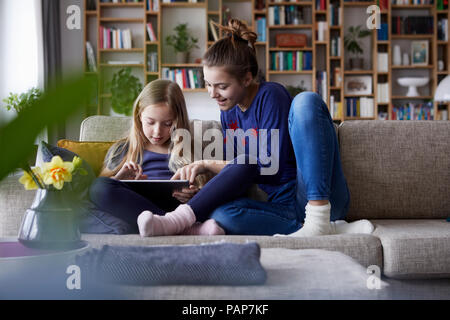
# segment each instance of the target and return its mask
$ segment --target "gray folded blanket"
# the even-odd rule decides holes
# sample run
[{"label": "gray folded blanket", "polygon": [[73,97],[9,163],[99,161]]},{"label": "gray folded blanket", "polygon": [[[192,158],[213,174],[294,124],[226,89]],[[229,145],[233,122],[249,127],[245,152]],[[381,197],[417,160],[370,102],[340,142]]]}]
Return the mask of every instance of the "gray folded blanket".
[{"label": "gray folded blanket", "polygon": [[98,281],[108,283],[130,285],[256,285],[266,283],[266,273],[260,262],[260,246],[256,243],[239,244],[227,243],[216,243],[218,244],[196,245],[162,246],[139,247],[135,246],[112,246],[106,245],[99,249],[92,249],[86,253],[77,257],[76,262],[80,269],[85,281]]}]

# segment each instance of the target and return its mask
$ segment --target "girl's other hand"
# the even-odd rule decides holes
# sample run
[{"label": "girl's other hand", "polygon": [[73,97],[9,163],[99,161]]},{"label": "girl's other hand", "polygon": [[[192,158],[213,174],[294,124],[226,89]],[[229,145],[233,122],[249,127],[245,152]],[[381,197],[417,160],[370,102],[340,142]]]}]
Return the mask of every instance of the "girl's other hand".
[{"label": "girl's other hand", "polygon": [[180,191],[177,191],[173,192],[172,196],[182,203],[185,203],[189,201],[199,190],[199,188],[193,185],[192,185],[188,187],[190,188],[184,188]]},{"label": "girl's other hand", "polygon": [[206,167],[203,163],[202,160],[191,163],[177,170],[175,174],[172,176],[171,180],[189,180],[190,185],[194,184],[194,179],[195,181],[196,176],[207,172],[208,171]]}]

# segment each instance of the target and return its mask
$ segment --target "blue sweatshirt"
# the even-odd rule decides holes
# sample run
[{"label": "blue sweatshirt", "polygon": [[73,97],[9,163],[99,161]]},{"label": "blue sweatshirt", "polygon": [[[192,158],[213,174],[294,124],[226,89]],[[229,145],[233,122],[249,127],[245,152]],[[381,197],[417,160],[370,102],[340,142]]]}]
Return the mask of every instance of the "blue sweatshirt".
[{"label": "blue sweatshirt", "polygon": [[[234,158],[240,154],[244,154],[257,157],[260,169],[269,166],[260,160],[261,150],[263,153],[267,150],[267,155],[274,157],[278,157],[279,168],[277,173],[273,175],[261,176],[259,187],[263,190],[270,196],[275,193],[282,185],[296,178],[296,165],[294,152],[288,129],[288,119],[292,98],[286,89],[280,84],[273,82],[261,82],[258,91],[249,108],[243,112],[237,105],[228,111],[221,111],[221,120],[224,136],[224,146],[234,140],[234,154],[227,156],[224,151],[224,158],[229,160],[231,156]],[[279,129],[279,154],[271,155],[271,129]],[[234,130],[241,129],[245,132],[249,129],[253,129],[254,139],[251,134],[244,137],[245,141],[241,138],[234,138],[225,132],[228,129]],[[261,129],[267,129],[267,148],[265,146],[260,144],[259,138]],[[250,139],[258,145],[256,156],[249,146],[251,142]]]}]

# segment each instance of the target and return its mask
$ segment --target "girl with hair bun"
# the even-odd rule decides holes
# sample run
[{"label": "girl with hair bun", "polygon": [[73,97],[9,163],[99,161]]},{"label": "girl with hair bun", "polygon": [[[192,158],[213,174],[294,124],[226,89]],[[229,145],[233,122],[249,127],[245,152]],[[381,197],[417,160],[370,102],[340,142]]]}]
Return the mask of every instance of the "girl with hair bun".
[{"label": "girl with hair bun", "polygon": [[[260,235],[291,234],[298,237],[324,235],[336,233],[370,233],[373,227],[367,220],[350,223],[343,221],[348,210],[350,197],[345,178],[342,171],[336,134],[327,106],[317,94],[310,92],[299,94],[293,99],[282,85],[274,82],[266,82],[260,75],[254,46],[257,36],[245,24],[236,19],[231,19],[226,27],[217,26],[227,34],[207,50],[203,58],[204,81],[209,94],[217,103],[221,111],[221,122],[224,135],[225,152],[231,146],[234,154],[225,153],[223,161],[198,160],[178,169],[172,179],[186,179],[193,181],[199,175],[208,173],[215,175],[174,217],[172,212],[162,216],[146,210],[138,217],[138,224],[141,235],[149,236],[174,234],[174,230],[188,227],[196,220],[203,221],[206,215],[200,212],[208,212],[208,222],[229,234],[249,234]],[[267,176],[263,171],[269,165],[250,150],[248,135],[238,140],[234,134],[239,128],[253,136],[267,137],[267,143],[258,138],[258,150],[267,148],[267,155],[277,163],[278,171]],[[247,191],[255,182],[267,195],[267,202],[246,198]],[[277,132],[274,137],[277,148],[273,149],[271,132]]]}]

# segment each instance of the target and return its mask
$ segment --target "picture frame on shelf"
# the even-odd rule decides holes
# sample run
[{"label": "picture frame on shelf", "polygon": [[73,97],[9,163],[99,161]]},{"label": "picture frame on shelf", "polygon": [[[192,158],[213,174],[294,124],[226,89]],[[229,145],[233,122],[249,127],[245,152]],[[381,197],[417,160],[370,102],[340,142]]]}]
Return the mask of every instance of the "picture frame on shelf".
[{"label": "picture frame on shelf", "polygon": [[411,44],[411,64],[414,66],[426,66],[428,65],[429,57],[429,42],[428,40],[425,40],[421,41],[412,41]]},{"label": "picture frame on shelf", "polygon": [[350,95],[354,94],[357,95],[365,95],[372,94],[372,76],[366,75],[368,76],[346,76],[344,80],[345,92],[345,94]]}]

